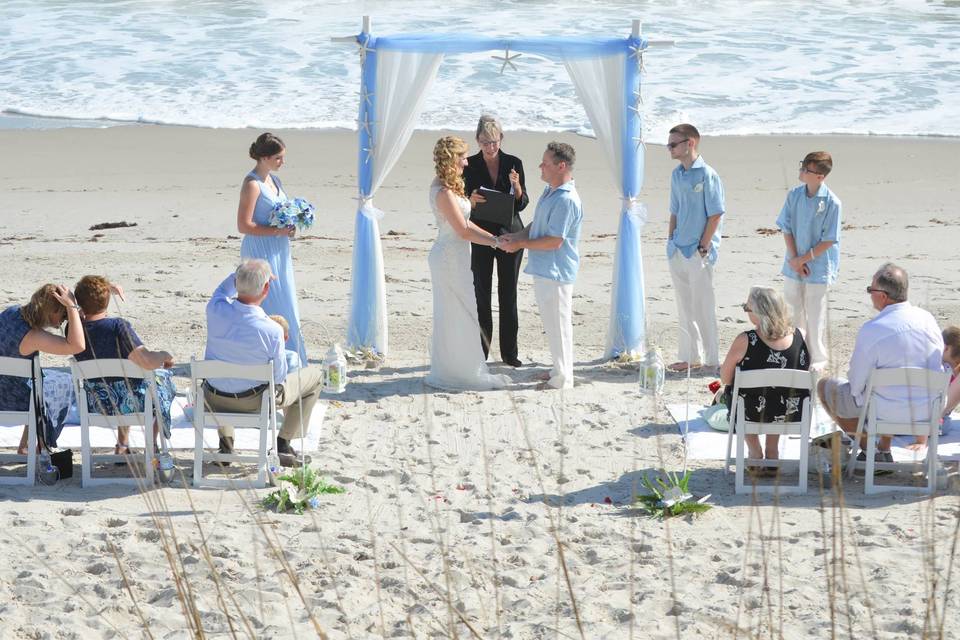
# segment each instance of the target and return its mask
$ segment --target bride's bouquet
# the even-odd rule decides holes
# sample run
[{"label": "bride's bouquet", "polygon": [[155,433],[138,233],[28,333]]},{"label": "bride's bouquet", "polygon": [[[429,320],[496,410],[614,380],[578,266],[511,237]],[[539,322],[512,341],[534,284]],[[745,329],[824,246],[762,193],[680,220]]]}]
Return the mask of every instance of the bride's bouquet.
[{"label": "bride's bouquet", "polygon": [[270,222],[271,226],[279,228],[288,228],[294,226],[301,230],[309,228],[313,225],[315,218],[314,214],[315,208],[312,204],[302,198],[296,198],[282,201],[275,204],[271,213]]}]

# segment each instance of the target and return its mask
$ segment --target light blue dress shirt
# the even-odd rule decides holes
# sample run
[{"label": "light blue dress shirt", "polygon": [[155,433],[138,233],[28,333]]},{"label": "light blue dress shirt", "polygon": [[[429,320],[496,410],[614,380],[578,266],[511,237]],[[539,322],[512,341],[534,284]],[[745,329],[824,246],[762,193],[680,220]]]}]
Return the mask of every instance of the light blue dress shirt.
[{"label": "light blue dress shirt", "polygon": [[[287,368],[282,327],[268,317],[260,306],[241,303],[236,298],[235,276],[231,273],[217,288],[206,308],[207,326],[206,360],[216,360],[238,364],[264,364],[273,359],[274,384],[282,384],[287,376]],[[247,380],[230,378],[208,379],[209,384],[218,390],[230,393],[239,393],[256,386]]]},{"label": "light blue dress shirt", "polygon": [[582,206],[573,179],[553,189],[548,185],[539,199],[529,233],[529,239],[536,239],[548,236],[564,238],[562,243],[556,250],[529,250],[525,273],[563,283],[573,283],[577,276],[579,265],[578,245],[580,236],[582,219]]},{"label": "light blue dress shirt", "polygon": [[[724,189],[718,174],[699,156],[688,170],[681,163],[671,173],[670,213],[676,217],[677,222],[673,236],[667,242],[667,257],[671,258],[678,249],[684,257],[689,258],[695,254],[708,218],[725,213]],[[722,219],[712,238],[707,260],[712,266],[716,263],[721,239]]]},{"label": "light blue dress shirt", "polygon": [[834,284],[838,278],[840,257],[839,248],[841,228],[841,201],[825,184],[821,185],[814,197],[807,197],[806,186],[802,184],[789,191],[776,223],[778,227],[783,233],[792,235],[796,244],[798,256],[806,253],[822,241],[833,241],[834,243],[828,250],[806,264],[811,272],[805,279],[791,269],[788,263],[789,257],[785,255],[782,273],[785,277],[813,284]]}]

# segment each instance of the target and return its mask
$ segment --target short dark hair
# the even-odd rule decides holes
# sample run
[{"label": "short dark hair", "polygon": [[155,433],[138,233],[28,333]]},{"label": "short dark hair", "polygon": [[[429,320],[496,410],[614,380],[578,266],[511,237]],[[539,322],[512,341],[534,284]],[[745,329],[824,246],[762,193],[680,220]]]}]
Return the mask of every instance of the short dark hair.
[{"label": "short dark hair", "polygon": [[281,152],[285,149],[285,145],[279,137],[269,132],[265,132],[258,137],[251,145],[249,149],[249,154],[252,159],[257,160],[261,158],[269,157]]},{"label": "short dark hair", "polygon": [[700,134],[696,127],[691,124],[686,123],[682,123],[671,128],[668,133],[671,134],[677,134],[687,138],[689,138],[699,142],[700,138]]},{"label": "short dark hair", "polygon": [[816,151],[807,154],[804,158],[802,167],[807,168],[812,164],[816,172],[825,177],[832,171],[832,157],[830,153],[823,151]]},{"label": "short dark hair", "polygon": [[576,158],[576,154],[574,149],[570,144],[554,141],[547,144],[547,149],[553,156],[556,163],[565,162],[568,168],[572,168],[574,166]]},{"label": "short dark hair", "polygon": [[885,292],[890,299],[895,302],[905,302],[908,298],[908,275],[905,270],[891,262],[882,265],[875,274],[877,288]]},{"label": "short dark hair", "polygon": [[960,357],[960,327],[956,326],[949,326],[942,331],[945,351],[949,349],[952,356],[954,358]]}]

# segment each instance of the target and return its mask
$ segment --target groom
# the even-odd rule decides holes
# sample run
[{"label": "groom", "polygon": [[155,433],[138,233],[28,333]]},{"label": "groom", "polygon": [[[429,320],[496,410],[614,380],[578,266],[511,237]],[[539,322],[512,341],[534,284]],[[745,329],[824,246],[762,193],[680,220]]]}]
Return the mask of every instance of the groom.
[{"label": "groom", "polygon": [[567,143],[551,142],[544,153],[540,167],[542,180],[548,184],[538,202],[532,223],[519,232],[500,236],[500,248],[509,252],[528,249],[528,258],[525,272],[533,276],[535,295],[553,359],[553,368],[544,378],[548,387],[566,390],[573,387],[572,293],[579,265],[578,245],[582,218],[581,202],[575,187],[572,172],[575,160],[575,149]]}]

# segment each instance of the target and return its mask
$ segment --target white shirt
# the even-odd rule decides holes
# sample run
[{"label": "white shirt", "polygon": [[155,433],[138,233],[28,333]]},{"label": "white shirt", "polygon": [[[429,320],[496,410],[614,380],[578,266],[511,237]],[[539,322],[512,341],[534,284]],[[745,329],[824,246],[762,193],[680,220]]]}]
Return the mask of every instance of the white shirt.
[{"label": "white shirt", "polygon": [[[906,302],[887,305],[872,319],[864,324],[858,333],[848,372],[851,392],[858,406],[863,406],[867,382],[872,369],[911,367],[942,371],[943,338],[940,329],[930,313]],[[929,420],[929,397],[915,388],[902,386],[875,387],[877,396],[876,407],[878,416],[888,421],[901,422]]]}]

